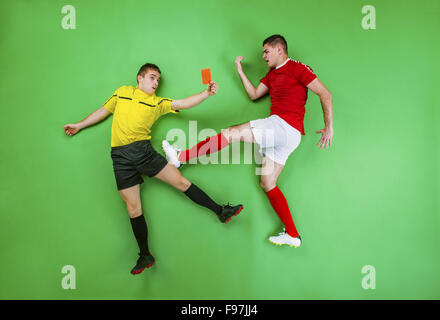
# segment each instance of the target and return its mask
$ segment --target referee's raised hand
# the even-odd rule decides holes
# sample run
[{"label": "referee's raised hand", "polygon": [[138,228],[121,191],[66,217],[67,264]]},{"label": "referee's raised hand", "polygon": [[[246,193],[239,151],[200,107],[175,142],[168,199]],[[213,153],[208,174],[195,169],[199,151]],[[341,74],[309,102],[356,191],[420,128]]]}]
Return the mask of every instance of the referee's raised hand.
[{"label": "referee's raised hand", "polygon": [[79,132],[81,129],[79,125],[77,124],[67,124],[63,126],[64,130],[67,135],[72,136]]},{"label": "referee's raised hand", "polygon": [[215,81],[211,81],[208,86],[206,90],[207,90],[208,95],[211,96],[216,94],[218,90],[218,85]]}]

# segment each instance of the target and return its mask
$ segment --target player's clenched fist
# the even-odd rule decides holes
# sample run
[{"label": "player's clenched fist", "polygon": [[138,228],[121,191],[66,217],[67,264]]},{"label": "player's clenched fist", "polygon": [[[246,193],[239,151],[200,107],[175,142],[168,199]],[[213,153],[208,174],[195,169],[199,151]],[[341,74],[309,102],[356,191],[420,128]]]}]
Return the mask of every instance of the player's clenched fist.
[{"label": "player's clenched fist", "polygon": [[241,62],[244,58],[244,56],[237,56],[235,60],[236,65],[237,64],[240,64]]},{"label": "player's clenched fist", "polygon": [[208,86],[207,91],[209,96],[211,96],[217,93],[218,89],[218,85],[215,81],[211,81]]},{"label": "player's clenched fist", "polygon": [[242,56],[237,56],[235,60],[235,63],[238,70],[242,70],[241,63],[241,61],[245,58]]}]

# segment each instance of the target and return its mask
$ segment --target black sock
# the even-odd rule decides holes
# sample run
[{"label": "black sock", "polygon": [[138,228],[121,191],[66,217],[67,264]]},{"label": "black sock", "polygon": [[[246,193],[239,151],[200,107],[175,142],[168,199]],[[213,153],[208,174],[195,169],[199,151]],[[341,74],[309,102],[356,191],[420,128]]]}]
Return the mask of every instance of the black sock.
[{"label": "black sock", "polygon": [[192,201],[211,210],[215,213],[218,214],[222,211],[222,207],[215,202],[204,192],[195,185],[191,183],[191,186],[184,192]]},{"label": "black sock", "polygon": [[143,213],[142,215],[137,217],[133,218],[130,219],[133,231],[139,247],[141,256],[142,255],[147,255],[149,254],[148,243],[147,237],[148,233],[146,222]]}]

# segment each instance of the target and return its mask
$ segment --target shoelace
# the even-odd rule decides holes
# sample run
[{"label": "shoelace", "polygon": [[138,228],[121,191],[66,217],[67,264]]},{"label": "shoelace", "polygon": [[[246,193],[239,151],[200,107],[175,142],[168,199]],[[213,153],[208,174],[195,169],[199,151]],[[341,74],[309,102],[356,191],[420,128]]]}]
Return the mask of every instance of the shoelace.
[{"label": "shoelace", "polygon": [[287,234],[286,233],[286,231],[284,227],[283,230],[283,231],[278,234],[279,236]]},{"label": "shoelace", "polygon": [[182,150],[178,148],[173,145],[172,144],[172,148],[174,148],[177,153],[181,152]]},{"label": "shoelace", "polygon": [[[284,231],[279,233],[278,232],[278,236],[282,236],[288,234],[285,232],[285,228]],[[298,238],[297,236],[296,238]]]},{"label": "shoelace", "polygon": [[232,207],[229,202],[227,204],[222,207],[225,208],[229,208],[227,209],[231,208],[232,208]]}]

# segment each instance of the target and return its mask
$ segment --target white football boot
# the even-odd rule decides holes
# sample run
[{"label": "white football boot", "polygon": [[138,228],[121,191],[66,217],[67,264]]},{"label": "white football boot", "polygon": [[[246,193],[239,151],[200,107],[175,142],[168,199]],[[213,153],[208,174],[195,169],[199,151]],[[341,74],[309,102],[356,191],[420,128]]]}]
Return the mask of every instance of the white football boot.
[{"label": "white football boot", "polygon": [[167,140],[163,140],[162,145],[162,147],[168,161],[169,162],[170,162],[177,168],[181,167],[181,163],[178,159],[178,155],[179,156],[181,150],[173,146],[171,146]]},{"label": "white football boot", "polygon": [[285,232],[285,229],[282,230],[284,231],[278,234],[280,235],[276,236],[273,236],[269,237],[269,241],[274,244],[281,246],[282,245],[289,245],[290,247],[294,247],[296,248],[301,246],[301,238],[300,236],[296,237],[293,237],[289,235]]}]

